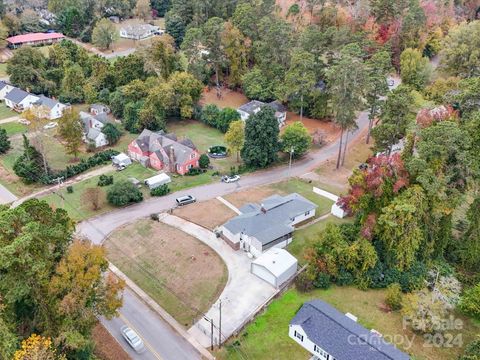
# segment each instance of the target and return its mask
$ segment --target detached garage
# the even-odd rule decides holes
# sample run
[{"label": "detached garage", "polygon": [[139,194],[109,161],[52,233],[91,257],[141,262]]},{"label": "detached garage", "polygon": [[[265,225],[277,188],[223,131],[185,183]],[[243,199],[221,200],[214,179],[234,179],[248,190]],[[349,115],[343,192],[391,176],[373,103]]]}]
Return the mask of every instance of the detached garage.
[{"label": "detached garage", "polygon": [[274,286],[278,288],[295,274],[297,270],[297,259],[284,249],[278,248],[271,248],[251,263],[251,273]]}]

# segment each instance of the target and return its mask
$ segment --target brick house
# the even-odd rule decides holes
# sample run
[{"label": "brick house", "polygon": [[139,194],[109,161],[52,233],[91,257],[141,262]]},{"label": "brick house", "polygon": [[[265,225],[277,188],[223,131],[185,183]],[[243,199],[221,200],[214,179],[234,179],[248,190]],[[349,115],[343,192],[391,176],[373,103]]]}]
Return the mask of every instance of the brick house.
[{"label": "brick house", "polygon": [[175,134],[165,134],[163,131],[155,132],[145,129],[137,138],[128,145],[128,155],[134,160],[138,161],[143,165],[158,170],[163,170],[169,172],[175,172],[182,175],[186,174],[190,168],[199,167],[199,162],[200,154],[191,140],[187,139],[178,140]]}]

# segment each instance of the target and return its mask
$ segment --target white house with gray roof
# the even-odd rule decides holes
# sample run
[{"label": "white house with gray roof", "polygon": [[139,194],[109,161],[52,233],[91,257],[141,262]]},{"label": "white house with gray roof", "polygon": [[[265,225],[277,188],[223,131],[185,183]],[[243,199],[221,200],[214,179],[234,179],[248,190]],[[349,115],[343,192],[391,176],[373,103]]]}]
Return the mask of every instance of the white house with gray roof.
[{"label": "white house with gray roof", "polygon": [[280,128],[285,125],[286,117],[286,107],[277,101],[273,101],[268,104],[257,100],[253,100],[239,107],[237,111],[240,115],[242,120],[245,121],[251,116],[259,112],[261,108],[267,106],[271,108],[275,111],[275,116],[277,120]]},{"label": "white house with gray roof", "polygon": [[290,338],[312,354],[312,360],[410,360],[410,356],[389,343],[375,330],[370,331],[356,322],[356,318],[350,314],[343,314],[326,302],[319,300],[313,300],[304,304],[290,322],[289,333]]},{"label": "white house with gray roof", "polygon": [[124,26],[120,30],[120,37],[130,39],[136,40],[140,40],[145,39],[158,34],[162,34],[164,32],[157,26],[146,24],[133,24]]},{"label": "white house with gray roof", "polygon": [[4,81],[0,81],[0,100],[4,100],[6,95],[14,88],[12,85]]},{"label": "white house with gray roof", "polygon": [[264,199],[261,205],[250,203],[239,209],[241,214],[219,227],[219,232],[222,238],[233,248],[237,250],[242,249],[257,257],[267,250],[274,247],[282,248],[288,245],[292,240],[292,236],[294,229],[294,225],[305,221],[315,216],[317,205],[308,200],[295,192],[286,196],[274,195],[268,198]]},{"label": "white house with gray roof", "polygon": [[93,143],[97,148],[108,145],[108,140],[102,130],[105,125],[108,121],[108,117],[106,113],[101,113],[97,115],[93,115],[89,113],[81,111],[79,115],[83,125],[84,131],[84,141],[87,143]]},{"label": "white house with gray roof", "polygon": [[39,100],[39,97],[15,87],[9,91],[5,96],[4,101],[5,99],[5,105],[13,110],[18,112],[22,112],[31,107],[33,103]]},{"label": "white house with gray roof", "polygon": [[63,113],[66,109],[70,108],[70,104],[64,104],[58,101],[45,96],[42,94],[38,96],[38,100],[31,104],[34,106],[43,107],[46,111],[46,118],[50,120],[60,119],[63,115]]}]

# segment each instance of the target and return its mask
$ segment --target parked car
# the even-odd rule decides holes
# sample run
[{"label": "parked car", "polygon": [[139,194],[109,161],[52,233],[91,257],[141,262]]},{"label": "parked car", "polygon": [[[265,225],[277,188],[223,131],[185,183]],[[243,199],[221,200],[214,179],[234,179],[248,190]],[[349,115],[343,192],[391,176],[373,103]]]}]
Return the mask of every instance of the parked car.
[{"label": "parked car", "polygon": [[137,333],[127,326],[123,326],[122,325],[121,330],[122,335],[129,345],[138,353],[142,352],[145,348],[143,342]]},{"label": "parked car", "polygon": [[116,169],[117,171],[121,171],[127,168],[126,167],[125,165],[118,165],[117,167],[116,165]]},{"label": "parked car", "polygon": [[44,126],[44,129],[51,129],[56,127],[57,125],[58,127],[58,123],[56,122],[50,122]]},{"label": "parked car", "polygon": [[228,183],[232,183],[240,180],[240,176],[239,175],[235,175],[233,176],[223,176],[221,180],[223,182]]},{"label": "parked car", "polygon": [[190,195],[188,195],[180,197],[175,200],[178,206],[181,206],[196,202],[196,198]]},{"label": "parked car", "polygon": [[389,87],[393,87],[395,84],[394,80],[392,78],[388,78],[387,80],[387,84]]},{"label": "parked car", "polygon": [[21,117],[18,121],[18,123],[25,125],[30,125],[31,122],[29,120],[22,118]]}]

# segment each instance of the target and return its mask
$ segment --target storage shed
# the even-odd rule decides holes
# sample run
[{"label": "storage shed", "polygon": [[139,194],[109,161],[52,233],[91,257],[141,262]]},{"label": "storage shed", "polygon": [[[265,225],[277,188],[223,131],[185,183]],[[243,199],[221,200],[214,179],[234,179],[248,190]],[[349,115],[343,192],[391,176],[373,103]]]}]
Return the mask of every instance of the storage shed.
[{"label": "storage shed", "polygon": [[275,287],[278,288],[295,274],[297,270],[297,259],[284,249],[278,248],[271,248],[251,263],[251,273],[255,275]]},{"label": "storage shed", "polygon": [[154,189],[160,186],[171,182],[171,178],[166,174],[164,173],[160,173],[160,174],[144,180],[144,184],[148,186],[150,190]]},{"label": "storage shed", "polygon": [[120,153],[112,158],[112,161],[114,165],[119,166],[127,166],[131,164],[132,162],[130,158],[124,153]]}]

